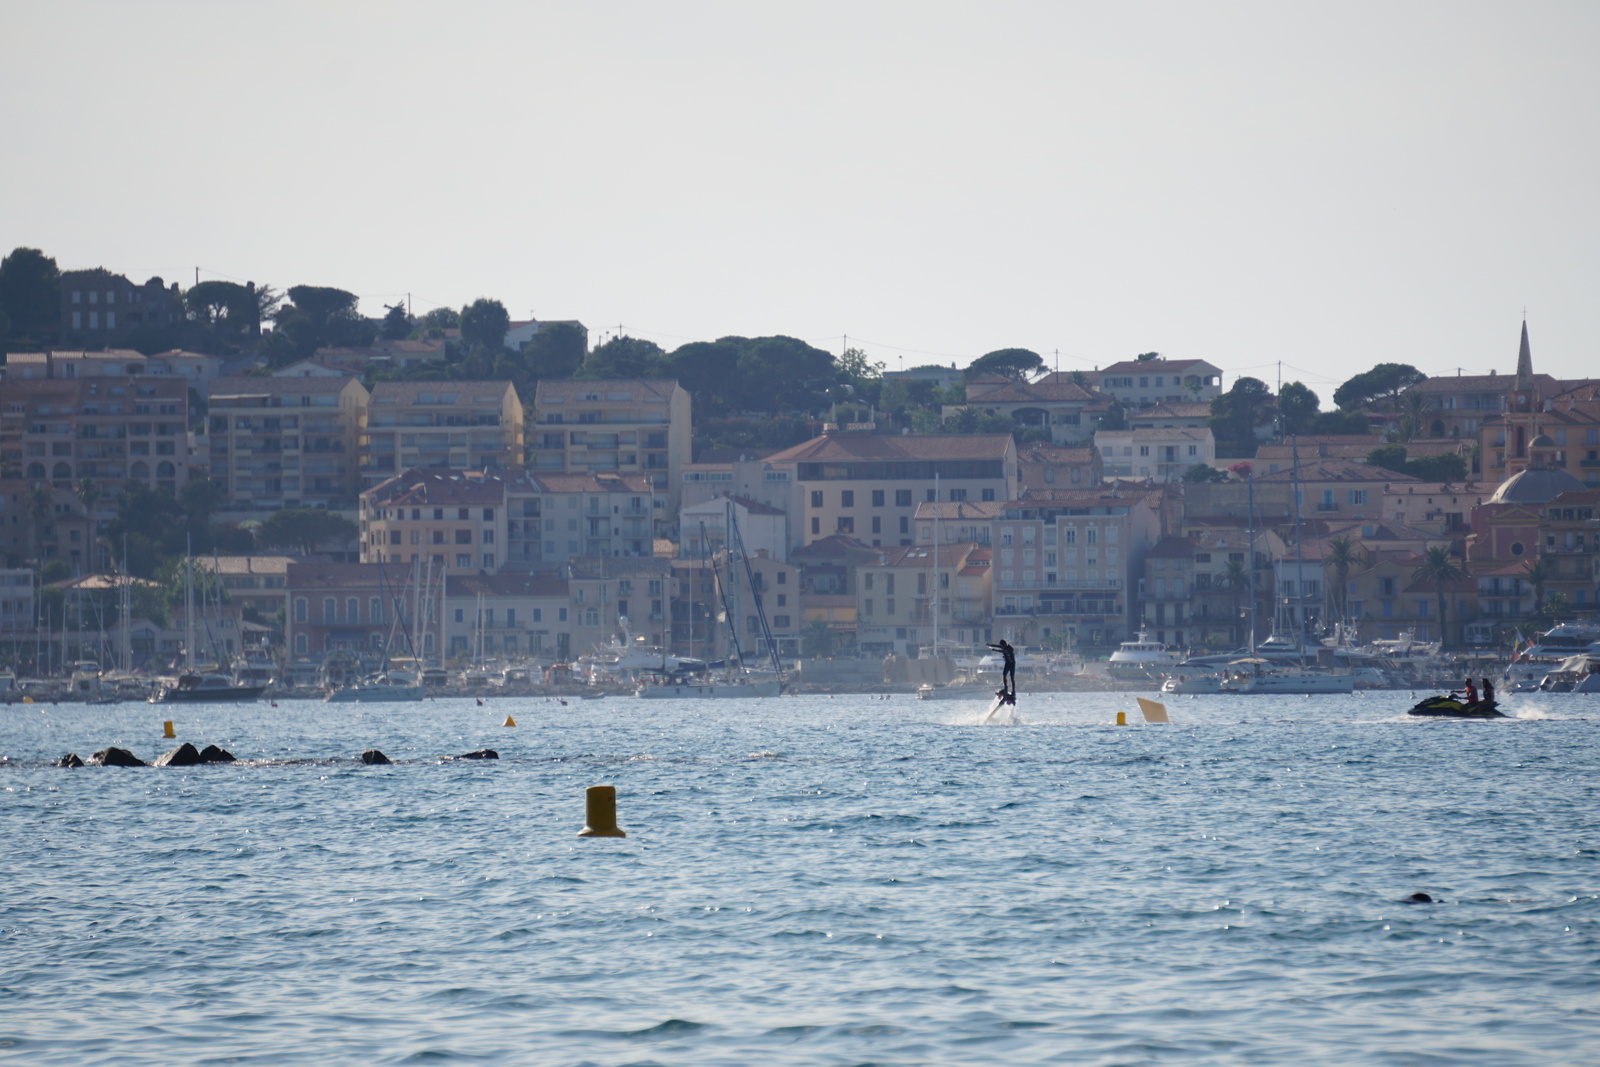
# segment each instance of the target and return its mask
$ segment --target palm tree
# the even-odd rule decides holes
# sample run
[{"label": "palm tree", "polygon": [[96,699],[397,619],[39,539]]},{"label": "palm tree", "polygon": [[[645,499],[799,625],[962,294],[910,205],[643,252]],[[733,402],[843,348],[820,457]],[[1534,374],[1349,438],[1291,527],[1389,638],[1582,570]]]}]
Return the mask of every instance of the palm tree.
[{"label": "palm tree", "polygon": [[1398,416],[1393,433],[1393,439],[1403,443],[1411,441],[1413,438],[1426,436],[1426,413],[1428,406],[1428,398],[1423,394],[1414,390],[1409,390],[1400,397],[1396,406]]},{"label": "palm tree", "polygon": [[1233,617],[1236,623],[1241,614],[1241,598],[1249,588],[1250,578],[1245,561],[1231,558],[1218,576],[1218,584],[1229,590],[1232,596],[1233,606]]},{"label": "palm tree", "polygon": [[1467,577],[1468,573],[1464,564],[1458,564],[1445,546],[1427,547],[1422,563],[1411,573],[1412,582],[1427,583],[1433,586],[1438,602],[1440,625],[1440,646],[1442,651],[1447,644],[1446,607],[1446,587]]},{"label": "palm tree", "polygon": [[1523,579],[1533,586],[1535,601],[1533,607],[1534,614],[1544,610],[1545,602],[1544,587],[1552,576],[1550,565],[1541,559],[1525,561],[1523,567]]},{"label": "palm tree", "polygon": [[1327,552],[1324,558],[1324,565],[1334,568],[1337,580],[1336,595],[1334,599],[1334,605],[1341,621],[1346,619],[1348,604],[1348,575],[1352,567],[1361,562],[1363,558],[1358,544],[1347,538],[1332,538],[1327,544]]}]

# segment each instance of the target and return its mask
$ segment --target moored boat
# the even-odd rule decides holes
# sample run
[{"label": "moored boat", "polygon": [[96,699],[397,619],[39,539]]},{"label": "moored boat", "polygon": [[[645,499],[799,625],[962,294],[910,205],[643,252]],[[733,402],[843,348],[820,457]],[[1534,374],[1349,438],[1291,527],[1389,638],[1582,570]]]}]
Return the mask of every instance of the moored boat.
[{"label": "moored boat", "polygon": [[193,674],[186,673],[169,683],[160,685],[149,699],[151,703],[255,701],[266,687],[262,685],[237,685],[229,676],[217,673]]}]

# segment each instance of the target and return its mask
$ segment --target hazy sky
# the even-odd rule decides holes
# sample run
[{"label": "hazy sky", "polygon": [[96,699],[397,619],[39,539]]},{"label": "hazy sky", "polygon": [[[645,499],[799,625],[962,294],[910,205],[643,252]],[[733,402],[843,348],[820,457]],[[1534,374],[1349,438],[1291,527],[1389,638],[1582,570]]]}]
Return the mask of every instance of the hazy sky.
[{"label": "hazy sky", "polygon": [[101,265],[139,280],[213,278],[337,286],[359,293],[369,315],[409,293],[415,310],[495,296],[517,317],[581,318],[595,341],[619,327],[665,346],[730,334],[791,334],[838,352],[845,336],[891,367],[967,361],[996,347],[1029,346],[1067,369],[1104,364],[1151,349],[1249,374],[1326,386],[1381,361],[1411,362],[1431,374],[1510,372],[1526,305],[1536,368],[1566,377],[1600,372],[1600,3],[1565,3],[826,3],[488,3],[0,0],[0,246],[40,246],[66,269]]}]

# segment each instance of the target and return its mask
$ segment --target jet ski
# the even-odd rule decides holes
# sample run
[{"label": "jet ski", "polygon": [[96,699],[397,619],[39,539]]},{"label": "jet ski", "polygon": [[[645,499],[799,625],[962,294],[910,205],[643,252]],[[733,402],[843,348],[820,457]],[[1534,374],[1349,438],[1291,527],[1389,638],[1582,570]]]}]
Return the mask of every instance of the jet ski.
[{"label": "jet ski", "polygon": [[1499,711],[1494,701],[1481,701],[1469,704],[1452,696],[1442,695],[1427,698],[1408,710],[1408,714],[1413,716],[1488,719],[1509,717]]}]

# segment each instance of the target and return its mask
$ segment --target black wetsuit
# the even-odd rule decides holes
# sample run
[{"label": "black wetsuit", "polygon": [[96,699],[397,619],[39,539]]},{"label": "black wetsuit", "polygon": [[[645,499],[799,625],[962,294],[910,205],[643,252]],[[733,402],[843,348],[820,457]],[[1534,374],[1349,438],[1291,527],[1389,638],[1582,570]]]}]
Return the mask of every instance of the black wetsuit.
[{"label": "black wetsuit", "polygon": [[1010,693],[1013,699],[1016,691],[1015,674],[1015,649],[1002,638],[998,643],[986,646],[1001,653],[1003,660],[1002,689]]},{"label": "black wetsuit", "polygon": [[1494,689],[1491,680],[1486,677],[1482,679],[1482,698],[1484,703],[1492,704],[1494,701]]}]

